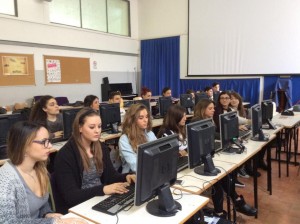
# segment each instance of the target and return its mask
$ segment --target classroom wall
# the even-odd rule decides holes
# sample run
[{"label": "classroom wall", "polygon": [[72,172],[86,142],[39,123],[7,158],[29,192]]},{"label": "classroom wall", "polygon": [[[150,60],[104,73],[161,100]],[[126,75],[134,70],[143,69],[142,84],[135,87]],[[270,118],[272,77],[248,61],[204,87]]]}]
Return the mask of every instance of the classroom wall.
[{"label": "classroom wall", "polygon": [[[67,96],[71,102],[78,100],[83,100],[84,96],[88,94],[93,94],[101,97],[101,91],[100,87],[103,77],[109,77],[109,82],[114,83],[129,82],[133,83],[133,89],[136,90],[136,81],[139,75],[138,68],[139,61],[138,56],[139,52],[138,29],[138,15],[137,0],[130,0],[131,32],[131,37],[118,36],[89,30],[49,23],[49,3],[45,1],[35,0],[28,0],[24,1],[18,1],[18,11],[19,15],[17,18],[9,16],[0,15],[0,52],[27,54],[34,54],[35,72],[36,86],[0,86],[0,105],[11,105],[17,102],[24,102],[31,103],[32,96],[37,95],[49,94],[55,96]],[[45,85],[45,79],[43,63],[43,55],[49,55],[73,57],[86,57],[90,58],[91,68],[91,84],[67,84],[61,85],[57,84]],[[96,61],[97,67],[93,68]]]}]

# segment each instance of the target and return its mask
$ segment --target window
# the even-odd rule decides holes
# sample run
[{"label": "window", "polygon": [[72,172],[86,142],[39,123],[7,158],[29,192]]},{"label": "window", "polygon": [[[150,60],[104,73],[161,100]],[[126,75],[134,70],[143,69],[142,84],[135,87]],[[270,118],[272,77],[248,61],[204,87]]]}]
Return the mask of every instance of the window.
[{"label": "window", "polygon": [[0,0],[0,13],[3,14],[15,16],[17,16],[17,1],[15,0]]},{"label": "window", "polygon": [[130,5],[129,1],[125,0],[62,0],[58,1],[53,1],[49,4],[50,6],[50,22],[85,28],[98,31],[121,35],[130,36],[130,15],[129,13]]},{"label": "window", "polygon": [[58,23],[72,26],[81,27],[80,14],[80,0],[62,0],[60,1],[53,1],[49,4],[50,8],[50,21],[54,23]]},{"label": "window", "polygon": [[128,1],[112,0],[108,0],[108,32],[111,33],[123,35],[128,36],[130,35],[129,30],[129,3]]}]

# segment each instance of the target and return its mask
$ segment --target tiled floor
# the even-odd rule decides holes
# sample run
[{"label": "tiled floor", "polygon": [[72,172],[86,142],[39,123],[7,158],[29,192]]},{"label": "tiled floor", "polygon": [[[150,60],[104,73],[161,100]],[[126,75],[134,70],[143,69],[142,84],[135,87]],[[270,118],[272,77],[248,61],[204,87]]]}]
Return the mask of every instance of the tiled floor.
[{"label": "tiled floor", "polygon": [[[281,178],[278,177],[278,162],[272,160],[272,179],[273,193],[271,196],[267,190],[267,172],[260,169],[258,170],[262,175],[258,179],[258,218],[245,216],[240,213],[237,213],[237,223],[244,224],[244,223],[257,224],[285,224],[300,223],[300,178],[297,174],[299,166],[289,165],[289,177],[286,176],[286,164],[281,162]],[[238,193],[243,195],[248,204],[254,205],[253,194],[253,178],[246,179],[244,178],[239,178],[240,181],[246,184],[246,188],[236,188]],[[298,155],[296,160],[300,162],[300,156]],[[213,207],[212,203],[209,207]],[[225,203],[223,208],[226,208]],[[271,153],[274,154],[275,150]]]}]

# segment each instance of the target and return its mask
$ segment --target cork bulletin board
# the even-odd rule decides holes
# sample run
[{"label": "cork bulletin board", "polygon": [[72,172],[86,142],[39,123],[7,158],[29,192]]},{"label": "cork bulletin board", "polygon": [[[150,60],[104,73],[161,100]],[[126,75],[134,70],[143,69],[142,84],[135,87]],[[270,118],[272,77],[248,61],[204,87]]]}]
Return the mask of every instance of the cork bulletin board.
[{"label": "cork bulletin board", "polygon": [[34,59],[32,54],[18,54],[4,53],[0,53],[0,86],[6,86],[29,85],[35,85],[34,63]]},{"label": "cork bulletin board", "polygon": [[45,82],[47,85],[54,84],[67,84],[86,83],[90,83],[90,58],[65,57],[59,56],[52,56],[44,55]]}]

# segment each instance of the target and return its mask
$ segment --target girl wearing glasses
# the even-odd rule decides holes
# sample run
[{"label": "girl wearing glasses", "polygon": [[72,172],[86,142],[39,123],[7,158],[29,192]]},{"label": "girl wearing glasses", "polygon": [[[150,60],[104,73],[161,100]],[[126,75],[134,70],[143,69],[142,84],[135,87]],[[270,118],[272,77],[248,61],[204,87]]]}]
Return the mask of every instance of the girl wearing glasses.
[{"label": "girl wearing glasses", "polygon": [[180,156],[186,156],[187,154],[187,143],[185,126],[186,120],[186,109],[179,105],[172,105],[168,110],[166,115],[164,118],[163,123],[157,135],[158,138],[162,138],[161,137],[170,135],[175,133],[179,135],[179,152]]},{"label": "girl wearing glasses", "polygon": [[0,223],[54,223],[58,224],[67,223],[87,223],[80,219],[75,219],[71,218],[67,219],[60,219],[61,214],[55,213],[52,212],[48,203],[48,196],[49,198],[48,188],[49,182],[47,170],[45,164],[50,152],[51,144],[49,140],[49,134],[47,129],[35,123],[25,121],[17,123],[13,126],[9,132],[8,139],[8,156],[10,161],[5,163],[0,169]]},{"label": "girl wearing glasses", "polygon": [[47,95],[46,95],[41,97],[39,101],[35,104],[30,114],[29,120],[32,121],[36,122],[42,125],[48,129],[50,133],[50,138],[52,139],[53,138],[58,139],[62,137],[63,135],[63,125],[62,116],[59,111],[59,107],[56,101],[53,96]]},{"label": "girl wearing glasses", "polygon": [[119,146],[120,154],[122,161],[122,174],[131,171],[136,173],[137,153],[137,149],[138,145],[157,139],[152,131],[152,123],[150,117],[149,111],[148,111],[147,107],[142,104],[134,104],[127,110],[122,127],[122,131],[123,133],[119,140]]},{"label": "girl wearing glasses", "polygon": [[213,114],[213,119],[215,123],[216,127],[216,131],[219,132],[220,132],[219,115],[224,113],[232,111],[232,110],[229,105],[230,105],[230,100],[231,94],[229,92],[225,91],[222,91],[219,96],[217,105],[215,109],[214,116]]},{"label": "girl wearing glasses", "polygon": [[72,135],[68,141],[59,151],[56,157],[54,167],[54,179],[56,183],[58,197],[59,199],[56,204],[57,210],[64,214],[67,213],[68,209],[93,197],[114,194],[121,194],[128,191],[126,187],[131,183],[135,181],[135,175],[125,174],[119,174],[114,168],[110,159],[109,151],[107,146],[99,141],[101,133],[101,119],[98,112],[90,108],[84,108],[78,112],[73,123],[73,131]]}]

